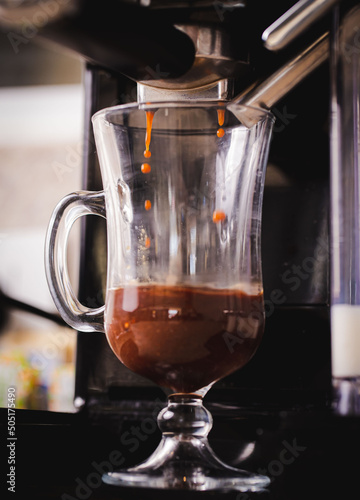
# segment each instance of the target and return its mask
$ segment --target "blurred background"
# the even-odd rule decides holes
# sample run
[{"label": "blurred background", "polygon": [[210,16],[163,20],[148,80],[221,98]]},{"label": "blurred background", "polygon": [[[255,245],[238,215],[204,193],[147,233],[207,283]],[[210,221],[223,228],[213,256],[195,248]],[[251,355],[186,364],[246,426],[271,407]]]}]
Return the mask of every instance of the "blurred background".
[{"label": "blurred background", "polygon": [[[0,406],[7,406],[7,388],[15,385],[17,389],[16,407],[61,411],[73,411],[75,340],[76,332],[60,323],[47,286],[44,269],[44,239],[51,212],[62,196],[81,188],[81,170],[83,107],[82,62],[73,54],[37,39],[36,34],[30,38],[16,39],[10,31],[3,28],[0,32],[0,278]],[[79,229],[75,226],[69,247],[71,272],[76,284]]]}]

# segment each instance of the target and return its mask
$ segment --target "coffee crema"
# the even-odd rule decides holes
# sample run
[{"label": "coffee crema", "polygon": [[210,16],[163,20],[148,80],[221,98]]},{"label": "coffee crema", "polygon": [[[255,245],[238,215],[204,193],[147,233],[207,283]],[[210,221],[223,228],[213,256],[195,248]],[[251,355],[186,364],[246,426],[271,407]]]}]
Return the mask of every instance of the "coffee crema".
[{"label": "coffee crema", "polygon": [[261,340],[264,327],[263,294],[249,295],[240,290],[197,287],[150,285],[108,289],[105,317],[105,329],[108,341],[113,351],[123,364],[136,373],[174,391],[187,393],[194,392],[220,379],[245,365],[254,354]]}]

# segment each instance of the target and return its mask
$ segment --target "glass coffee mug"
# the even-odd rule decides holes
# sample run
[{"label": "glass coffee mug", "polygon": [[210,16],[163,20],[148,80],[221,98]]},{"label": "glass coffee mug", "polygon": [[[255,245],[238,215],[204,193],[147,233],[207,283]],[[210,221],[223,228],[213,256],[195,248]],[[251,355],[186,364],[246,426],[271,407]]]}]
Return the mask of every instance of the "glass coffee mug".
[{"label": "glass coffee mug", "polygon": [[[162,440],[152,456],[137,467],[105,474],[103,479],[106,483],[128,486],[201,490],[226,489],[259,490],[269,483],[268,477],[227,466],[216,457],[208,444],[207,436],[212,424],[212,417],[202,404],[202,398],[215,382],[245,365],[254,354],[261,340],[264,328],[264,309],[260,246],[261,216],[264,180],[273,119],[269,112],[232,104],[196,102],[124,105],[102,110],[94,115],[93,124],[103,183],[103,191],[73,193],[64,198],[55,209],[49,227],[46,245],[46,272],[51,293],[62,318],[78,331],[104,331],[109,344],[120,361],[133,371],[172,391],[166,408],[160,412],[158,419]],[[105,306],[95,309],[87,308],[79,302],[70,285],[66,260],[66,245],[71,226],[78,217],[93,213],[107,219],[107,280]],[[251,128],[243,125],[248,111],[258,120]]]}]

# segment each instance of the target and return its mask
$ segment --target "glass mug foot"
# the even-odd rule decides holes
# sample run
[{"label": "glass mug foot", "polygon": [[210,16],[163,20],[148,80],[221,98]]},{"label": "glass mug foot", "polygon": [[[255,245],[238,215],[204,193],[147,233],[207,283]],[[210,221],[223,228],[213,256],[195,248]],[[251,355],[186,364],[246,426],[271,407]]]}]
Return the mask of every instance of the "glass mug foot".
[{"label": "glass mug foot", "polygon": [[118,486],[130,486],[142,488],[175,489],[198,491],[225,490],[252,491],[258,491],[263,489],[270,483],[270,479],[266,476],[249,472],[226,465],[215,455],[208,442],[207,437],[212,425],[212,418],[210,413],[202,404],[202,397],[196,394],[174,394],[169,397],[168,406],[159,413],[158,422],[162,435],[161,442],[153,454],[144,462],[132,468],[107,473],[103,475],[103,481],[108,484]]}]

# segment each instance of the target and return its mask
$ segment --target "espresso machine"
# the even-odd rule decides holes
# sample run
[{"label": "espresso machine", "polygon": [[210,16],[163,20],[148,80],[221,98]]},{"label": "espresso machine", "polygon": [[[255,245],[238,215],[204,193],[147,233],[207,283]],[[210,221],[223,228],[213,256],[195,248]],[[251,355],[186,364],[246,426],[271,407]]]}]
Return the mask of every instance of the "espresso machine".
[{"label": "espresso machine", "polygon": [[[355,493],[356,462],[350,459],[350,450],[360,442],[360,427],[356,415],[339,416],[332,378],[330,312],[331,290],[330,197],[330,148],[333,92],[332,82],[335,31],[357,2],[299,1],[268,2],[264,0],[190,0],[186,1],[147,0],[59,1],[1,3],[0,16],[12,35],[13,43],[18,43],[35,27],[38,36],[74,51],[84,59],[83,81],[85,92],[83,158],[83,190],[95,191],[103,189],[91,123],[94,113],[106,107],[133,102],[171,101],[196,99],[240,102],[269,108],[276,118],[270,150],[263,205],[262,259],[266,320],[264,339],[256,355],[246,367],[217,383],[206,398],[215,421],[211,439],[214,449],[235,466],[243,464],[266,472],[273,482],[269,490],[255,495],[266,498],[315,498],[328,492]],[[77,333],[75,404],[78,412],[70,416],[41,416],[58,434],[52,437],[59,448],[66,447],[64,428],[71,428],[70,435],[78,451],[69,460],[69,473],[65,483],[54,488],[58,497],[115,498],[113,489],[97,484],[94,478],[101,464],[109,463],[114,444],[125,435],[124,448],[133,438],[133,450],[124,457],[128,464],[136,463],[152,449],[159,438],[157,431],[143,425],[166,400],[166,392],[121,365],[111,350],[102,333]],[[103,305],[106,283],[106,224],[97,218],[85,218],[82,228],[79,286],[79,300],[89,308]],[[44,465],[47,474],[43,494],[51,490],[54,474],[51,465]],[[23,440],[26,432],[34,422],[34,417],[23,416]],[[252,493],[232,492],[232,499],[252,498]],[[133,498],[134,491],[122,491],[116,498]],[[193,498],[188,491],[173,493],[180,498]],[[239,420],[245,423],[246,435],[240,435]],[[49,451],[43,444],[36,456]],[[340,480],[328,481],[334,472]]]},{"label": "espresso machine", "polygon": [[[328,100],[319,87],[329,92],[328,39],[323,27],[316,25],[314,34],[307,33],[307,39],[297,46],[274,53],[264,47],[261,37],[270,20],[270,8],[261,2],[259,6],[225,2],[220,6],[203,2],[177,7],[164,3],[134,10],[136,20],[144,10],[146,22],[139,21],[135,24],[142,33],[156,22],[174,28],[183,40],[174,42],[175,47],[181,46],[181,57],[188,61],[178,61],[173,69],[159,57],[155,64],[145,62],[142,75],[140,64],[136,66],[137,74],[124,69],[125,75],[101,65],[87,64],[84,77],[87,107],[85,123],[89,124],[84,141],[85,174],[84,189],[94,190],[102,188],[90,121],[91,116],[101,108],[136,100],[142,102],[168,100],[215,99],[228,101],[232,99],[249,104],[263,103],[277,116],[270,153],[269,184],[266,188],[263,213],[263,265],[265,297],[267,310],[267,329],[273,332],[276,340],[268,335],[253,365],[222,382],[212,390],[214,398],[237,399],[236,391],[256,390],[260,399],[283,404],[328,404],[331,397],[331,385],[328,304],[328,173],[329,141],[326,125],[328,118]],[[76,404],[97,408],[103,404],[128,398],[137,400],[160,397],[158,388],[122,367],[109,349],[103,335],[78,333]],[[93,251],[83,256],[80,275],[80,300],[92,307],[102,304],[105,286],[106,254],[105,225],[96,221],[85,225],[83,235],[86,249],[94,240]],[[308,357],[307,337],[312,339],[313,364],[303,363],[303,359]],[[299,150],[298,138],[305,133],[307,145]],[[300,81],[312,88],[307,91],[301,86],[289,92]],[[289,323],[298,327],[288,337]],[[317,120],[307,119],[316,107]],[[281,177],[280,185],[270,179],[272,175]],[[172,39],[163,34],[168,48]],[[318,120],[324,120],[319,134]],[[319,94],[323,94],[324,102],[319,104]],[[312,73],[305,82],[305,75]]]}]

